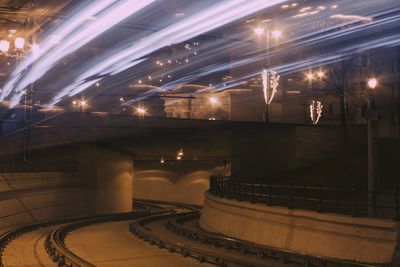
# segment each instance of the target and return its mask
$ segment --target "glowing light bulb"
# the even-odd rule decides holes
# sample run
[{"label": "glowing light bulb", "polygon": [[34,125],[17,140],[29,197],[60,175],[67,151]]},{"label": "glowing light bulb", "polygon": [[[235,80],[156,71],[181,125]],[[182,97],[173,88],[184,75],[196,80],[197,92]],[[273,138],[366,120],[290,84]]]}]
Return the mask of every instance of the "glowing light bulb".
[{"label": "glowing light bulb", "polygon": [[136,112],[136,114],[138,114],[140,116],[144,116],[147,112],[147,111],[144,107],[140,106],[139,106],[135,108]]},{"label": "glowing light bulb", "polygon": [[17,37],[16,39],[15,37],[14,44],[16,49],[23,49],[25,44],[25,39],[21,37]]},{"label": "glowing light bulb", "polygon": [[7,53],[9,49],[10,44],[9,41],[5,40],[1,40],[0,43],[0,51],[3,53]]},{"label": "glowing light bulb", "polygon": [[272,38],[279,39],[282,35],[282,31],[276,30],[275,30],[271,32],[271,35],[274,37]]},{"label": "glowing light bulb", "polygon": [[261,27],[258,27],[254,29],[254,33],[258,36],[260,36],[264,34],[265,30],[265,29]]},{"label": "glowing light bulb", "polygon": [[378,83],[377,79],[375,78],[370,78],[368,81],[368,87],[371,89],[375,89]]},{"label": "glowing light bulb", "polygon": [[322,71],[321,71],[317,72],[318,79],[319,78],[321,79],[325,77],[325,73]]},{"label": "glowing light bulb", "polygon": [[310,81],[314,79],[314,75],[311,73],[307,73],[306,76],[306,78]]},{"label": "glowing light bulb", "polygon": [[214,105],[218,104],[218,100],[215,96],[211,96],[209,99],[210,103],[213,105]]}]

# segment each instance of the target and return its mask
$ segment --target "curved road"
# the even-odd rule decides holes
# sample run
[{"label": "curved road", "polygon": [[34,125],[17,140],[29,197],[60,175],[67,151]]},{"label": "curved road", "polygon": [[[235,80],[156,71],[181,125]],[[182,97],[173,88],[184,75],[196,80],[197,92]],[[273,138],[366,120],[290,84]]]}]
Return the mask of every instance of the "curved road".
[{"label": "curved road", "polygon": [[88,261],[97,266],[122,267],[126,266],[145,267],[163,266],[184,267],[190,266],[199,267],[214,266],[208,264],[196,262],[194,259],[184,257],[179,254],[171,253],[164,249],[159,249],[140,239],[129,233],[128,229],[130,221],[124,221],[120,222],[111,222],[92,225],[75,230],[68,234],[65,242],[69,249],[80,257]]}]

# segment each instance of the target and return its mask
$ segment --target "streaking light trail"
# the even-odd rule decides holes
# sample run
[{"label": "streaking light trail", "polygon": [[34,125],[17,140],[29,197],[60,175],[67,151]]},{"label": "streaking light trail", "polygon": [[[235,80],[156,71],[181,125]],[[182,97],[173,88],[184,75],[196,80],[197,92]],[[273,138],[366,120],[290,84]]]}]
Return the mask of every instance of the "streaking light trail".
[{"label": "streaking light trail", "polygon": [[[106,0],[94,3],[68,21],[40,44],[40,50],[38,55],[32,55],[16,69],[8,83],[5,86],[0,97],[0,102],[9,94],[13,85],[16,93],[11,101],[11,106],[15,106],[19,101],[21,97],[21,92],[25,87],[39,79],[61,59],[67,55],[75,51],[125,19],[136,13],[155,1],[156,0],[148,0],[134,1],[128,0],[122,1]],[[87,18],[94,15],[97,18],[88,23]],[[25,72],[24,70],[34,63],[34,67]],[[60,40],[60,43],[54,42],[54,35]],[[84,85],[83,81],[80,86]]]},{"label": "streaking light trail", "polygon": [[[170,44],[179,43],[244,17],[271,6],[284,2],[286,0],[274,0],[270,1],[258,0],[226,0],[198,12],[151,35],[147,37],[143,38],[133,45],[127,48],[118,50],[110,55],[106,59],[96,63],[92,67],[77,78],[73,84],[82,84],[82,81],[90,78],[96,75],[105,75],[116,74],[124,70],[137,64],[137,60],[157,50]],[[70,87],[66,87],[49,103],[53,106],[60,101],[65,95],[72,96],[84,90],[84,87],[71,91]]]}]

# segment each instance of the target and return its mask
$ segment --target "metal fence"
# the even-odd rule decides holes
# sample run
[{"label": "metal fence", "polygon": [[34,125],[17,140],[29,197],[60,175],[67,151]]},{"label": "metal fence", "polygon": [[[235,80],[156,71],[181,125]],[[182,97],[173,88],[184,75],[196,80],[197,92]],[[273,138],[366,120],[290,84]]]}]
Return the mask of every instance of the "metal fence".
[{"label": "metal fence", "polygon": [[341,188],[317,187],[293,185],[281,185],[260,183],[256,181],[244,181],[230,177],[218,177],[212,176],[210,179],[210,187],[209,192],[217,196],[242,201],[248,201],[252,203],[259,203],[271,206],[282,206],[291,209],[299,209],[314,210],[318,212],[328,212],[346,214],[356,217],[370,217],[389,218],[400,222],[400,191],[398,186],[392,190],[382,190],[370,192],[356,187],[348,188]]}]

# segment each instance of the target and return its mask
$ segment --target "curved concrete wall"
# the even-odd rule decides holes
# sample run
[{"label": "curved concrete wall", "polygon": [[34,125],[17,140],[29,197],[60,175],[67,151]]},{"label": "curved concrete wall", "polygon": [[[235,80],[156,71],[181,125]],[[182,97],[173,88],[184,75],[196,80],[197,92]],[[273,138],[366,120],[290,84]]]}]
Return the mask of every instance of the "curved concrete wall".
[{"label": "curved concrete wall", "polygon": [[209,189],[209,179],[210,175],[220,175],[224,172],[224,168],[213,165],[183,164],[179,164],[172,166],[137,166],[141,164],[136,164],[134,174],[134,198],[150,199],[195,204],[202,205],[204,200],[204,193]]},{"label": "curved concrete wall", "polygon": [[374,263],[388,263],[393,259],[397,242],[398,227],[394,221],[366,218],[356,218],[335,214],[326,214],[302,210],[290,210],[279,207],[269,207],[259,204],[253,204],[220,198],[207,193],[205,200],[199,225],[204,229],[240,239],[260,244],[318,256]]},{"label": "curved concrete wall", "polygon": [[56,173],[58,172],[44,173],[40,172],[38,173],[0,173],[0,232],[10,227],[65,217],[83,216],[89,214],[88,202],[86,196],[85,190],[81,185],[77,173]]}]

